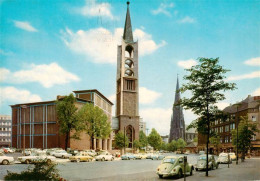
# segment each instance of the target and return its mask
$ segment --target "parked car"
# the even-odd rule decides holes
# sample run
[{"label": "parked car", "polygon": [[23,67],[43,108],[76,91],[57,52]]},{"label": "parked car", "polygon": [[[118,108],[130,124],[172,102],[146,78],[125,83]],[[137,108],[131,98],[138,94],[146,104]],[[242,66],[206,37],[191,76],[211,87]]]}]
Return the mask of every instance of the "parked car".
[{"label": "parked car", "polygon": [[77,150],[70,150],[67,152],[73,155],[71,156],[74,156],[78,154],[80,152]]},{"label": "parked car", "polygon": [[160,178],[172,176],[178,176],[179,178],[183,176],[183,174],[187,174],[188,172],[191,176],[193,174],[194,166],[188,163],[187,162],[186,167],[184,171],[184,157],[182,156],[166,156],[158,167],[156,172],[159,177]]},{"label": "parked car", "polygon": [[161,160],[166,157],[164,156],[166,155],[160,154],[155,154],[153,155],[152,155],[151,159],[154,160]]},{"label": "parked car", "polygon": [[234,152],[231,152],[230,154],[229,152],[230,158],[232,161],[236,160],[236,156]]},{"label": "parked car", "polygon": [[0,163],[4,165],[6,165],[14,162],[14,158],[9,156],[7,156],[3,153],[0,153]]},{"label": "parked car", "polygon": [[22,163],[26,163],[26,164],[39,162],[44,161],[45,161],[49,163],[57,161],[55,160],[57,159],[53,156],[47,156],[46,154],[42,153],[33,153],[29,156],[26,156],[18,157],[17,160]]},{"label": "parked car", "polygon": [[145,159],[147,158],[147,155],[143,153],[138,153],[140,154],[135,154],[135,158],[136,157],[135,159]]},{"label": "parked car", "polygon": [[76,162],[87,161],[85,162],[93,161],[94,158],[87,153],[88,152],[82,151],[80,152],[79,152],[74,156],[72,156],[69,158],[71,162]]},{"label": "parked car", "polygon": [[123,160],[132,160],[130,159],[135,160],[136,158],[136,156],[135,155],[131,153],[128,153],[121,156],[122,161]]},{"label": "parked car", "polygon": [[232,163],[232,160],[228,157],[228,153],[221,153],[218,158],[217,161],[219,164],[224,163]]},{"label": "parked car", "polygon": [[54,152],[53,155],[54,156],[57,158],[64,158],[62,159],[68,158],[72,156],[73,155],[68,153],[64,150],[58,150]]},{"label": "parked car", "polygon": [[147,155],[146,159],[152,159],[153,153],[147,153]]},{"label": "parked car", "polygon": [[[196,164],[194,166],[196,170],[196,171],[201,170],[207,169],[206,168],[206,155],[204,154],[205,155],[200,155],[198,159]],[[208,168],[212,170],[215,168],[218,169],[218,164],[215,159],[213,155],[208,155]]]},{"label": "parked car", "polygon": [[107,152],[103,152],[99,155],[95,157],[95,160],[98,161],[113,161],[114,160],[114,156],[108,152],[106,151]]},{"label": "parked car", "polygon": [[6,150],[3,152],[8,153],[14,153],[15,151],[16,150],[6,147],[2,149]]},{"label": "parked car", "polygon": [[55,152],[59,150],[64,150],[60,148],[53,148],[48,150],[47,149],[46,154],[49,155],[53,156]]},{"label": "parked car", "polygon": [[[94,151],[96,150],[84,150],[88,155],[93,157],[97,155],[98,154]],[[98,153],[101,154],[106,151],[102,151]]]},{"label": "parked car", "polygon": [[199,155],[201,155],[205,154],[205,151],[199,151]]}]

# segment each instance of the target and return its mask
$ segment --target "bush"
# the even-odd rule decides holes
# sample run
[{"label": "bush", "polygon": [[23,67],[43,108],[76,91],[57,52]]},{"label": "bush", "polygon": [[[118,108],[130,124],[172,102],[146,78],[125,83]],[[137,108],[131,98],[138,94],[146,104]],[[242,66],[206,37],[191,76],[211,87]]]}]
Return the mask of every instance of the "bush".
[{"label": "bush", "polygon": [[51,180],[56,181],[63,180],[60,176],[57,169],[55,168],[56,166],[56,164],[50,163],[52,164],[42,161],[44,162],[39,162],[34,164],[34,168],[30,167],[25,171],[23,171],[20,173],[15,173],[8,171],[7,172],[8,174],[3,178],[6,180]]}]

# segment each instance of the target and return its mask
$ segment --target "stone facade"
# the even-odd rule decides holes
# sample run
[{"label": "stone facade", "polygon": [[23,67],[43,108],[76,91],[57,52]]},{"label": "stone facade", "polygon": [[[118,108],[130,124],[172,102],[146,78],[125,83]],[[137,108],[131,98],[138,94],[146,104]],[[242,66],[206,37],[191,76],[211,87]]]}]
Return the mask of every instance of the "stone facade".
[{"label": "stone facade", "polygon": [[117,51],[117,76],[116,80],[117,84],[116,89],[116,117],[119,123],[119,131],[125,132],[129,139],[129,147],[133,147],[133,141],[139,138],[139,98],[138,65],[138,42],[133,41],[132,29],[130,15],[129,6],[129,2],[128,4],[126,18],[124,32],[122,41],[122,45],[119,45]]}]

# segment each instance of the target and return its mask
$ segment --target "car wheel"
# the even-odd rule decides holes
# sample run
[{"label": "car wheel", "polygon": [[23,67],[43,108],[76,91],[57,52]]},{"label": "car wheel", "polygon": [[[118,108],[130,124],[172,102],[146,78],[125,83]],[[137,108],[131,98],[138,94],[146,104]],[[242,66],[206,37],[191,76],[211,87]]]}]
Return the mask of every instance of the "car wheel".
[{"label": "car wheel", "polygon": [[47,159],[47,164],[50,165],[51,164],[51,160],[49,159]]},{"label": "car wheel", "polygon": [[181,178],[182,176],[182,170],[180,169],[178,173],[178,178]]},{"label": "car wheel", "polygon": [[198,171],[198,168],[194,169],[197,171]]},{"label": "car wheel", "polygon": [[80,159],[79,158],[75,161],[80,162]]},{"label": "car wheel", "polygon": [[101,160],[101,161],[105,161],[105,160],[104,156]]},{"label": "car wheel", "polygon": [[112,161],[115,159],[112,157],[111,160]]},{"label": "car wheel", "polygon": [[216,169],[218,169],[219,165],[217,162]]},{"label": "car wheel", "polygon": [[65,157],[66,156],[62,155],[62,158],[65,159]]},{"label": "car wheel", "polygon": [[130,160],[129,156],[128,159],[129,160]]},{"label": "car wheel", "polygon": [[193,174],[193,168],[191,168],[190,175],[191,177]]},{"label": "car wheel", "polygon": [[212,163],[211,170],[214,170],[214,167]]},{"label": "car wheel", "polygon": [[27,164],[30,164],[30,160],[26,159],[28,160],[25,160],[26,165]]},{"label": "car wheel", "polygon": [[159,175],[159,178],[163,178],[163,175]]},{"label": "car wheel", "polygon": [[3,159],[2,164],[5,165],[9,164],[9,161],[8,160],[4,160]]}]

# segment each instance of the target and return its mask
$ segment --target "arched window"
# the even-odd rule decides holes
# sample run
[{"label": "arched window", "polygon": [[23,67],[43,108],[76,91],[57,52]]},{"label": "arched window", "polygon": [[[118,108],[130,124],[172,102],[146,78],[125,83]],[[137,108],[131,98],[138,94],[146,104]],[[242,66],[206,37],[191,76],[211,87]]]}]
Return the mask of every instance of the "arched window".
[{"label": "arched window", "polygon": [[130,125],[129,124],[126,128],[126,135],[128,138],[129,142],[129,146],[127,147],[131,148],[133,144],[133,142],[135,139],[135,132],[134,128]]},{"label": "arched window", "polygon": [[131,45],[127,45],[125,49],[125,57],[133,58],[133,47]]}]

